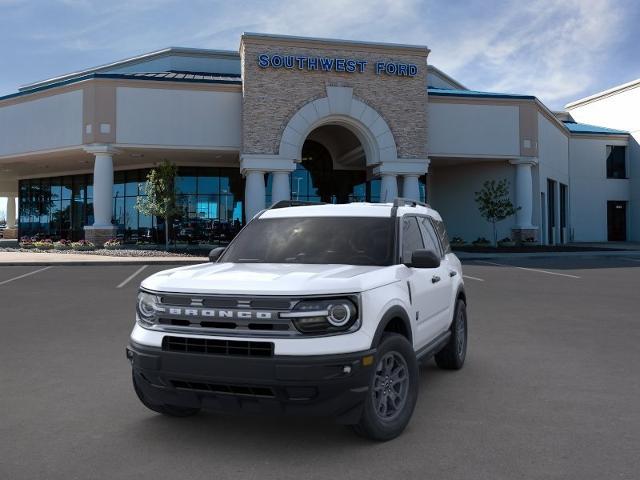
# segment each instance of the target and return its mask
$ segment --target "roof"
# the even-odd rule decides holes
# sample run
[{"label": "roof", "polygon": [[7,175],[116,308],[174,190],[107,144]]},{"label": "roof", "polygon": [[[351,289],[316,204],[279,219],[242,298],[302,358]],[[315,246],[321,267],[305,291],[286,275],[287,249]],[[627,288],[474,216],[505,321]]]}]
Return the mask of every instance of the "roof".
[{"label": "roof", "polygon": [[432,88],[427,88],[429,95],[441,96],[464,97],[487,98],[494,98],[492,99],[503,98],[528,99],[533,100],[537,98],[531,95],[503,93],[456,89]]},{"label": "roof", "polygon": [[440,77],[453,85],[457,88],[463,90],[467,90],[467,88],[462,84],[449,75],[433,65],[429,63],[428,68],[428,72],[436,75]]},{"label": "roof", "polygon": [[168,71],[170,72],[141,72],[124,74],[106,73],[92,73],[85,75],[42,85],[37,87],[0,97],[0,101],[13,98],[29,95],[33,93],[67,85],[93,79],[112,79],[141,80],[162,81],[192,83],[241,85],[242,81],[240,75],[228,74],[202,73]]},{"label": "roof", "polygon": [[569,103],[565,105],[565,109],[571,109],[583,104],[605,97],[617,94],[629,89],[634,88],[640,86],[640,78],[611,88],[577,100]]},{"label": "roof", "polygon": [[586,134],[623,135],[627,135],[629,132],[623,130],[619,130],[587,124],[570,121],[563,121],[564,124],[569,130],[572,134]]},{"label": "roof", "polygon": [[206,56],[225,57],[230,58],[239,59],[239,53],[235,51],[204,49],[179,47],[170,47],[154,51],[131,57],[106,64],[77,71],[40,81],[35,82],[21,86],[18,91],[34,89],[52,83],[56,83],[76,77],[80,77],[89,74],[136,64],[148,61],[152,59],[173,55]]},{"label": "roof", "polygon": [[[322,216],[334,217],[332,216],[345,217],[390,217],[393,203],[379,203],[356,202],[344,204],[326,204],[286,207],[266,210],[259,216],[262,218],[318,217]],[[439,220],[440,218],[439,214],[434,210],[419,205],[417,206],[402,206],[398,207],[398,215],[402,215],[408,213],[419,213],[428,214]]]}]

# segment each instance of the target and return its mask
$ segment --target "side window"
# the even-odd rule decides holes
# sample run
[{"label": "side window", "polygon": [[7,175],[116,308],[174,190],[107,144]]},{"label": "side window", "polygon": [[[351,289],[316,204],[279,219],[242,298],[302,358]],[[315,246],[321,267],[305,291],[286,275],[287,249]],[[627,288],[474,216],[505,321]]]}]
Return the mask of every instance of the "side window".
[{"label": "side window", "polygon": [[402,223],[402,263],[410,263],[412,254],[414,250],[424,248],[422,237],[417,221],[415,217],[409,216],[411,217],[404,217]]},{"label": "side window", "polygon": [[435,232],[428,218],[424,217],[420,217],[419,220],[425,242],[425,248],[432,251],[438,255],[442,257],[443,253],[438,240]]},{"label": "side window", "polygon": [[451,253],[451,249],[449,239],[443,222],[438,220],[432,219],[432,222],[435,228],[437,234],[439,238],[445,254]]}]

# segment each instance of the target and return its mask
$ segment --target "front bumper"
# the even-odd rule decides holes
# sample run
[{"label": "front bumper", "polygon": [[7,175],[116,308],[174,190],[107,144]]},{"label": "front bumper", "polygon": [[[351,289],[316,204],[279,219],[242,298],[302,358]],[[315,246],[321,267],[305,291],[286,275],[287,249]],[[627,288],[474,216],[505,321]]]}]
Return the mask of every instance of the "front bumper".
[{"label": "front bumper", "polygon": [[354,353],[333,355],[252,357],[188,353],[165,351],[161,348],[144,346],[131,342],[127,348],[127,356],[131,362],[134,375],[145,396],[155,403],[189,407],[200,407],[217,411],[335,417],[340,423],[356,423],[360,418],[363,401],[367,394],[374,364],[375,349]]}]

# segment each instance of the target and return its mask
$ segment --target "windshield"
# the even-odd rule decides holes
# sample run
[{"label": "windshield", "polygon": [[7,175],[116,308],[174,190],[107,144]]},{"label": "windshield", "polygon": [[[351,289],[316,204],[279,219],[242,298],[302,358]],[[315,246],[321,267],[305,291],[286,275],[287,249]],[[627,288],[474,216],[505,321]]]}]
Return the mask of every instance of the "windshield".
[{"label": "windshield", "polygon": [[296,217],[286,218],[256,219],[249,223],[229,246],[221,258],[219,262],[250,263],[299,263],[316,264],[391,265],[393,257],[393,222],[391,218],[375,217]]}]

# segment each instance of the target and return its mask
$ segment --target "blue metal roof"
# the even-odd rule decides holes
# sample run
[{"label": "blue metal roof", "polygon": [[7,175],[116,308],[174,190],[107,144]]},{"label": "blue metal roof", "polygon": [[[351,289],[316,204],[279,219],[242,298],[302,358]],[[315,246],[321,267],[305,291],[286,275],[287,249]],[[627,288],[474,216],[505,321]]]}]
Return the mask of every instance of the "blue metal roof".
[{"label": "blue metal roof", "polygon": [[95,78],[120,79],[142,80],[195,83],[216,84],[233,84],[242,85],[241,75],[227,74],[200,73],[168,71],[170,72],[146,72],[125,74],[105,73],[93,73],[61,81],[3,96],[0,97],[1,100],[25,96],[33,93],[71,84]]},{"label": "blue metal roof", "polygon": [[537,97],[531,95],[515,94],[491,92],[476,91],[470,90],[437,88],[429,87],[427,90],[429,95],[444,96],[463,97],[486,98],[491,98],[495,99],[498,98],[528,99],[532,100]]},{"label": "blue metal roof", "polygon": [[619,130],[587,124],[579,123],[568,121],[563,121],[564,125],[568,128],[571,133],[580,134],[597,134],[620,135],[625,135],[629,133],[629,132],[623,130]]}]

